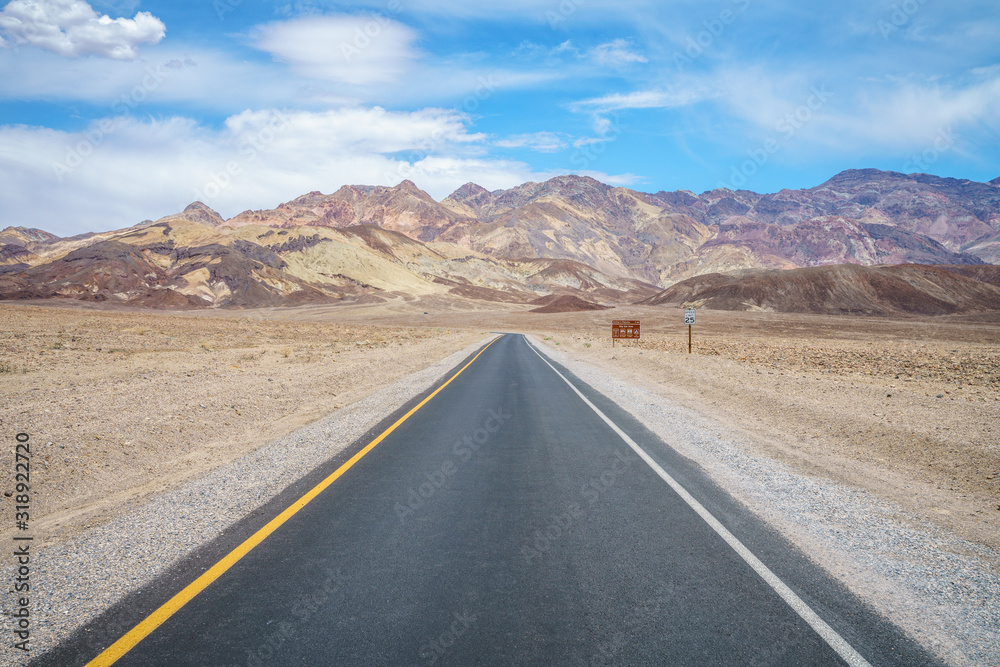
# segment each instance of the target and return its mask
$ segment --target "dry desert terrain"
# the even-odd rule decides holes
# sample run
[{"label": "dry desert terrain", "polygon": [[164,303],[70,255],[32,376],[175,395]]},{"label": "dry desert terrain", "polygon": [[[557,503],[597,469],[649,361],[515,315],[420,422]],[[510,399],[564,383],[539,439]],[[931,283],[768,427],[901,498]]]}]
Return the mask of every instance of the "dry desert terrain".
[{"label": "dry desert terrain", "polygon": [[[752,449],[786,461],[800,471],[864,488],[968,539],[1000,549],[1000,321],[983,316],[895,319],[700,311],[694,333],[694,354],[687,354],[687,331],[676,308],[629,306],[604,311],[552,314],[527,313],[530,308],[438,296],[419,299],[401,296],[379,304],[177,313],[93,309],[48,303],[0,304],[0,424],[9,443],[18,431],[30,432],[35,446],[36,533],[53,542],[115,514],[125,502],[184,482],[468,345],[490,331],[530,332],[547,344],[739,429]],[[640,319],[643,338],[611,347],[611,319]]]}]

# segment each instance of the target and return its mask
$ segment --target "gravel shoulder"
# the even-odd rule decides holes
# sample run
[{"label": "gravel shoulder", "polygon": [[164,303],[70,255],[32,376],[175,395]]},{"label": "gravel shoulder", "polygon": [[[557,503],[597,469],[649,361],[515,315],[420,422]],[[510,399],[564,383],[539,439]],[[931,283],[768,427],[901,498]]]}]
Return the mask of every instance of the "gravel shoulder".
[{"label": "gravel shoulder", "polygon": [[[625,369],[613,364],[596,364],[589,348],[559,344],[550,336],[533,336],[530,340],[580,378],[636,417],[674,449],[699,464],[716,482],[763,519],[783,533],[815,562],[829,571],[869,604],[949,664],[964,665],[1000,664],[1000,577],[995,566],[1000,556],[993,547],[963,539],[881,495],[844,483],[801,463],[806,455],[776,457],[773,440],[763,442],[751,433],[712,414],[713,402],[704,400],[700,410],[685,407],[649,379],[657,369],[638,348],[607,354],[609,363],[631,358]],[[645,372],[646,382],[635,380]]]}]

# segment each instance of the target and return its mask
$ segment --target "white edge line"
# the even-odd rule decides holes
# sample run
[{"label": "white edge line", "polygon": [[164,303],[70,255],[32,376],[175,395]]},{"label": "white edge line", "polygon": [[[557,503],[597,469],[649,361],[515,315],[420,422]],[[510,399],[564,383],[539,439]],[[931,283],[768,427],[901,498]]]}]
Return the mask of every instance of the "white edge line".
[{"label": "white edge line", "polygon": [[530,347],[580,398],[588,406],[694,510],[770,587],[852,667],[871,667],[870,663],[863,658],[852,646],[821,618],[793,591],[682,486],[620,428],[585,396],[542,355],[525,337]]}]

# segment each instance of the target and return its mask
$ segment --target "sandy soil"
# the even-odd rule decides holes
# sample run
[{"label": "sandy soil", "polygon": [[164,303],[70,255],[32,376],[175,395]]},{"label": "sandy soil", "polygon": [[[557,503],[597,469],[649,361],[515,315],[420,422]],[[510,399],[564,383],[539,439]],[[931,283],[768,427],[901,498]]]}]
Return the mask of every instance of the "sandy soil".
[{"label": "sandy soil", "polygon": [[[0,431],[13,458],[15,433],[26,432],[32,437],[32,528],[36,539],[53,542],[111,517],[130,500],[173,487],[333,411],[482,338],[484,332],[456,331],[441,327],[379,327],[286,321],[283,311],[213,313],[211,317],[178,314],[47,307],[0,303]],[[13,464],[0,485],[0,515],[13,517]],[[0,525],[0,535],[10,537],[13,524]]]},{"label": "sandy soil", "polygon": [[[539,314],[516,310],[435,310],[433,303],[397,303],[373,307],[343,309],[337,313],[338,322],[362,321],[401,325],[468,326],[489,330],[533,332],[560,349],[742,431],[753,449],[793,464],[800,471],[861,487],[900,505],[915,516],[946,528],[964,538],[1000,549],[1000,321],[990,316],[897,319],[700,311],[694,331],[694,354],[687,354],[687,331],[678,308],[624,307],[598,312]],[[639,319],[642,323],[642,339],[611,346],[611,319]],[[311,318],[329,316],[329,310],[318,308],[298,315]]]}]

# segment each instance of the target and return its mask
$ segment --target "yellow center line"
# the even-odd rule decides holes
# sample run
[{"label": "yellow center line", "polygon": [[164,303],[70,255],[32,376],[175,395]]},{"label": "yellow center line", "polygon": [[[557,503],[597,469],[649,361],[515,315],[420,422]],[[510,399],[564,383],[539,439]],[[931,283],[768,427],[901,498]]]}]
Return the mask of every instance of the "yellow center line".
[{"label": "yellow center line", "polygon": [[490,343],[442,385],[399,419],[341,466],[219,561],[92,660],[85,667],[105,667],[113,664],[236,563],[341,476],[411,416],[432,399],[473,363],[486,349],[500,338],[502,334]]}]

